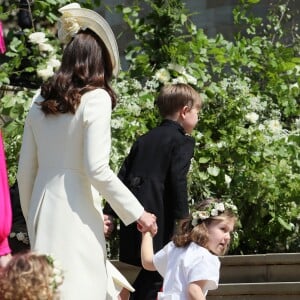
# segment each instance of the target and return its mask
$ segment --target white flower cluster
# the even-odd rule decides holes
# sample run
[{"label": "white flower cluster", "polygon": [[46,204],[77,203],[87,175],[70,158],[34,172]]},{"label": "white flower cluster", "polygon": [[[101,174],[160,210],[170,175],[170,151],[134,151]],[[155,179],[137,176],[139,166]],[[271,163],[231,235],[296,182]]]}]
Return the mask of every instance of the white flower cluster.
[{"label": "white flower cluster", "polygon": [[49,264],[52,268],[53,269],[52,273],[52,277],[50,283],[49,283],[51,288],[53,288],[54,292],[63,282],[63,277],[64,279],[62,267],[60,263],[51,255],[47,254],[46,257]]},{"label": "white flower cluster", "polygon": [[279,134],[282,130],[282,126],[279,120],[275,119],[271,120],[270,119],[267,123],[268,128],[271,132],[275,134]]},{"label": "white flower cluster", "polygon": [[34,32],[29,35],[29,41],[33,44],[37,44],[39,48],[40,52],[53,52],[54,50],[54,48],[48,42],[47,44],[48,39],[46,38],[45,33],[41,32]]},{"label": "white flower cluster", "polygon": [[[175,84],[177,83],[181,83],[197,85],[197,79],[188,73],[185,67],[177,64],[171,63],[169,63],[167,67],[168,68],[162,68],[157,71],[154,76],[154,78],[163,84],[171,83]],[[172,78],[171,72],[169,71],[174,71],[177,73],[175,78]]]},{"label": "white flower cluster", "polygon": [[237,213],[237,208],[234,204],[226,202],[222,202],[218,203],[213,203],[205,210],[200,211],[196,211],[192,212],[192,226],[194,227],[198,225],[199,221],[203,221],[211,217],[215,217],[224,212],[226,208],[227,209],[232,210],[236,215]]},{"label": "white flower cluster", "polygon": [[43,65],[42,67],[37,69],[37,75],[44,80],[46,80],[50,77],[54,75],[54,70],[55,70],[60,66],[60,62],[53,53],[54,53],[54,49],[53,46],[46,42],[48,41],[48,40],[43,32],[34,32],[29,35],[29,41],[33,44],[39,45],[38,46],[38,48],[41,53],[45,55],[45,53],[50,53],[50,57],[47,62],[46,65],[46,69]]},{"label": "white flower cluster", "polygon": [[246,120],[251,123],[254,124],[258,121],[259,117],[260,116],[256,113],[254,112],[250,112],[246,114],[245,117]]}]

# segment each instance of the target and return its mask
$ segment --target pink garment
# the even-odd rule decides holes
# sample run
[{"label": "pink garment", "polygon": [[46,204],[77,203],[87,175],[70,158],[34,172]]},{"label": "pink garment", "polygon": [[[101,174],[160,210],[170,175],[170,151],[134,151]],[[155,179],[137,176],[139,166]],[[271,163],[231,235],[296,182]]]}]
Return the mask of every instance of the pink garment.
[{"label": "pink garment", "polygon": [[12,217],[11,202],[10,198],[8,180],[7,175],[6,162],[3,142],[1,132],[0,133],[0,256],[5,255],[11,252],[8,242],[8,236],[10,232],[12,223]]},{"label": "pink garment", "polygon": [[4,36],[2,27],[2,23],[0,20],[0,54],[4,54],[6,51]]}]

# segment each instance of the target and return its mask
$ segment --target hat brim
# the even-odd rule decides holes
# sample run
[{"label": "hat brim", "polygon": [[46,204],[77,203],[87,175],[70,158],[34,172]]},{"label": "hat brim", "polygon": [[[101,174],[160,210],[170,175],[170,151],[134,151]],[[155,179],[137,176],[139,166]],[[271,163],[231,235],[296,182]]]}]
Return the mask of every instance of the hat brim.
[{"label": "hat brim", "polygon": [[113,68],[113,74],[115,77],[119,73],[120,67],[120,61],[118,47],[114,34],[110,26],[104,18],[95,11],[84,8],[81,8],[78,4],[78,7],[72,7],[70,4],[58,10],[62,13],[68,12],[68,16],[74,17],[82,29],[88,28],[94,32],[103,42],[107,48],[110,56]]}]

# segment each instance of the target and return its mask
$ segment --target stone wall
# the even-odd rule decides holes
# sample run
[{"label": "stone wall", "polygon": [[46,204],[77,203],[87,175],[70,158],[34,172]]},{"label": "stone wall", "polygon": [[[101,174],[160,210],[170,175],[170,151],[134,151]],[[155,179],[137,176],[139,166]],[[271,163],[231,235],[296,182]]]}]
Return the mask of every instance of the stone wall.
[{"label": "stone wall", "polygon": [[[192,20],[199,28],[203,28],[205,33],[210,37],[214,37],[218,33],[222,34],[225,38],[231,40],[238,29],[233,23],[233,18],[232,11],[238,2],[238,0],[185,0],[186,6],[192,14]],[[100,8],[100,12],[105,16],[117,36],[120,53],[122,60],[122,64],[123,68],[127,68],[124,56],[124,52],[129,42],[133,40],[134,38],[128,27],[123,21],[121,15],[114,12],[109,12],[105,9],[105,5],[112,7],[121,4],[130,6],[135,0],[102,0],[102,8]],[[255,6],[254,13],[259,16],[264,17],[270,4],[270,0],[262,0],[259,4]],[[298,0],[290,3],[294,5],[294,10],[300,10],[300,1]],[[300,15],[298,11],[298,24],[300,21]],[[142,5],[144,1],[142,0],[138,2]]]}]

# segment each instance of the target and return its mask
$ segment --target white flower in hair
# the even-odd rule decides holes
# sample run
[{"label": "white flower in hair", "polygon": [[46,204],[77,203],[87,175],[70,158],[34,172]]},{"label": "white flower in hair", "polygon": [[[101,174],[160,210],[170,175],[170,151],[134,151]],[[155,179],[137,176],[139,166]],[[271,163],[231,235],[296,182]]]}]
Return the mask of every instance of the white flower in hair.
[{"label": "white flower in hair", "polygon": [[224,212],[225,208],[223,203],[222,202],[220,203],[215,203],[215,209],[216,209],[221,212]]},{"label": "white flower in hair", "polygon": [[218,209],[215,208],[211,210],[210,215],[214,217],[214,216],[218,216],[219,212]]},{"label": "white flower in hair", "polygon": [[53,290],[56,290],[63,282],[64,277],[63,275],[63,271],[60,262],[57,261],[52,255],[48,254],[47,253],[46,257],[49,264],[52,268],[52,276],[50,284],[51,288],[53,288]]},{"label": "white flower in hair", "polygon": [[193,227],[197,226],[199,222],[199,221],[203,221],[207,219],[212,217],[216,217],[220,214],[224,213],[225,209],[229,209],[235,214],[237,214],[237,208],[234,204],[227,202],[219,202],[215,203],[211,203],[205,210],[197,211],[192,212],[192,221],[191,223]]},{"label": "white flower in hair", "polygon": [[210,217],[209,212],[205,211],[199,211],[198,216],[201,220],[204,220]]}]

